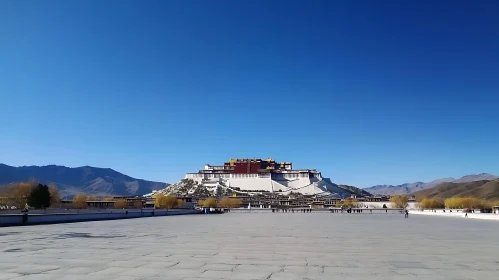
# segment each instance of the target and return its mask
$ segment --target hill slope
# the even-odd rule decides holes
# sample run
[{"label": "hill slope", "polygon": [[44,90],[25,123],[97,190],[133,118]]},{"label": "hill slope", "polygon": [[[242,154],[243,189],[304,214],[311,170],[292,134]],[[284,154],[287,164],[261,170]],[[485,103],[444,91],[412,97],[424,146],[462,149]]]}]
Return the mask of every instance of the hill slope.
[{"label": "hill slope", "polygon": [[467,175],[462,177],[457,180],[453,178],[444,178],[425,183],[425,182],[408,183],[400,185],[379,185],[363,189],[373,194],[380,195],[385,195],[406,194],[413,193],[418,191],[432,188],[443,183],[465,183],[478,181],[489,180],[487,181],[498,179],[498,176],[486,173],[480,173],[482,174],[471,175]]},{"label": "hill slope", "polygon": [[160,182],[154,182],[133,178],[108,168],[99,168],[87,166],[81,167],[71,168],[63,166],[50,165],[46,166],[30,166],[14,167],[3,164],[0,164],[0,186],[28,180],[34,178],[44,184],[54,184],[59,188],[60,192],[63,197],[70,197],[79,193],[83,193],[100,196],[117,195],[129,196],[130,195],[142,195],[155,190],[167,188],[168,184]]},{"label": "hill slope", "polygon": [[371,196],[372,194],[368,192],[363,189],[362,189],[352,186],[339,184],[338,187],[344,189],[348,191],[352,194],[354,194],[358,196]]},{"label": "hill slope", "polygon": [[488,180],[483,180],[479,181],[468,182],[458,183],[443,183],[429,189],[419,191],[412,193],[418,198],[422,197],[437,198],[462,197],[471,196],[483,199],[491,200],[495,199],[499,199],[499,180],[490,181]]}]

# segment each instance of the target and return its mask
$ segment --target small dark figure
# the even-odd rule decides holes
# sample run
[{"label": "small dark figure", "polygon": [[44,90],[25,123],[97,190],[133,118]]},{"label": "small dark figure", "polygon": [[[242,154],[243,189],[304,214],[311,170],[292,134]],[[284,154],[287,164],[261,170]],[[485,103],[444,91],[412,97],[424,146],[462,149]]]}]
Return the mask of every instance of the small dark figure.
[{"label": "small dark figure", "polygon": [[21,210],[22,214],[22,224],[25,225],[27,224],[28,220],[28,210],[27,208],[23,208],[25,209]]},{"label": "small dark figure", "polygon": [[405,210],[405,218],[408,218],[409,213],[408,210]]}]

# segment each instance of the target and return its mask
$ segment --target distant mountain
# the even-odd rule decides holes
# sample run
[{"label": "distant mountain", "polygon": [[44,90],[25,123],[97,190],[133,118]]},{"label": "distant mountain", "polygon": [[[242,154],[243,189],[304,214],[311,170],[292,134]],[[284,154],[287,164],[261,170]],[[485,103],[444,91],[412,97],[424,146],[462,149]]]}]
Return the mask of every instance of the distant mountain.
[{"label": "distant mountain", "polygon": [[372,194],[368,192],[363,189],[358,188],[353,186],[345,185],[341,185],[341,184],[337,186],[340,188],[348,191],[352,194],[354,194],[360,196],[371,196]]},{"label": "distant mountain", "polygon": [[32,178],[44,184],[53,184],[57,186],[60,191],[62,197],[71,197],[79,193],[83,193],[91,195],[102,196],[116,195],[119,196],[142,195],[152,191],[166,188],[169,184],[138,179],[125,175],[109,168],[99,168],[87,166],[72,168],[54,165],[42,166],[30,166],[14,167],[3,164],[0,164],[0,186],[4,186],[9,184],[28,180]]},{"label": "distant mountain", "polygon": [[457,180],[453,181],[455,183],[462,183],[478,181],[487,180],[494,180],[499,178],[499,177],[491,174],[485,173],[480,173],[482,174],[470,175],[464,176]]},{"label": "distant mountain", "polygon": [[400,185],[377,185],[369,188],[365,188],[364,190],[372,194],[379,195],[386,195],[403,194],[410,193],[416,190],[421,189],[422,189],[425,183],[421,182],[416,182],[414,183],[407,183]]},{"label": "distant mountain", "polygon": [[424,184],[423,188],[421,189],[428,189],[436,186],[440,184],[450,182],[454,182],[455,180],[455,178],[450,177],[448,178],[444,178],[435,180]]},{"label": "distant mountain", "polygon": [[494,175],[485,173],[480,173],[482,174],[464,176],[456,180],[455,178],[444,178],[425,183],[424,182],[408,183],[400,185],[378,185],[363,189],[369,192],[376,195],[387,195],[404,194],[408,194],[422,190],[429,189],[443,183],[450,183],[448,182],[459,183],[470,182],[486,180],[494,180],[499,178],[499,177]]},{"label": "distant mountain", "polygon": [[440,184],[431,188],[415,192],[412,194],[418,198],[424,197],[433,198],[441,198],[441,199],[453,197],[460,197],[471,196],[483,199],[492,200],[499,199],[499,179],[497,180],[484,180],[465,182],[449,182]]}]

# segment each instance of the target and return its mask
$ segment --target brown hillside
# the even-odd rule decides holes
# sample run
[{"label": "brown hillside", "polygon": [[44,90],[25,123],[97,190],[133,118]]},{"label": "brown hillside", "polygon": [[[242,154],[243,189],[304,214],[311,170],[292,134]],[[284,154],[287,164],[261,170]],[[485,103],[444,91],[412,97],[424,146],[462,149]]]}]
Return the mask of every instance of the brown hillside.
[{"label": "brown hillside", "polygon": [[490,181],[479,187],[472,190],[466,191],[468,192],[464,192],[459,196],[471,196],[484,199],[491,200],[495,200],[499,199],[499,180],[493,180],[495,181]]},{"label": "brown hillside", "polygon": [[484,180],[480,181],[461,183],[443,183],[436,186],[432,188],[415,192],[412,194],[418,198],[426,197],[433,198],[441,198],[441,199],[453,197],[461,197],[470,196],[488,200],[499,199],[499,180],[490,181]]}]

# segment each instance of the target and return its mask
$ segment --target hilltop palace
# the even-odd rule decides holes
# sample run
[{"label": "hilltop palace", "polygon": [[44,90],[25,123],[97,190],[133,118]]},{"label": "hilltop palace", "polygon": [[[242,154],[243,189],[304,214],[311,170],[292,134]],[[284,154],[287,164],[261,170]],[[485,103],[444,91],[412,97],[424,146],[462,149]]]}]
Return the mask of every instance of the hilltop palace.
[{"label": "hilltop palace", "polygon": [[196,173],[187,173],[185,178],[194,180],[198,183],[208,187],[221,186],[248,191],[280,192],[285,193],[295,192],[305,194],[321,194],[339,196],[345,195],[348,192],[334,184],[327,178],[323,178],[320,172],[314,169],[306,169],[292,170],[292,162],[277,162],[269,158],[267,159],[233,159],[219,166],[207,165]]}]

